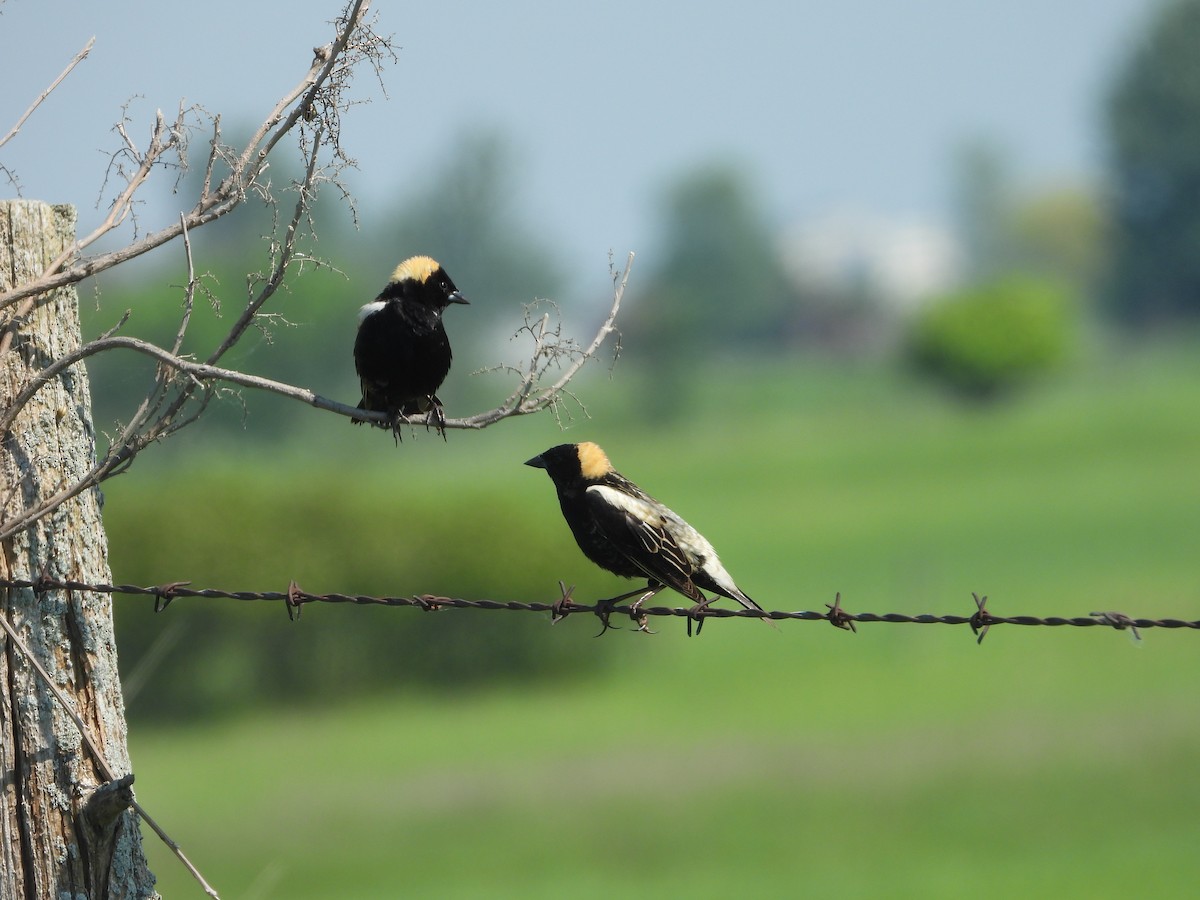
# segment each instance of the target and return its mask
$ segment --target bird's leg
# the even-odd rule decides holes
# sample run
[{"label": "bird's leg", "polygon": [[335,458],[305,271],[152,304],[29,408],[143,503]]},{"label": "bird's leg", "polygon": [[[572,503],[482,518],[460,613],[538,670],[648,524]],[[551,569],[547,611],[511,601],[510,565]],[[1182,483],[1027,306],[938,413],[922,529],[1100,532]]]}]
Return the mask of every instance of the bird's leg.
[{"label": "bird's leg", "polygon": [[648,634],[655,634],[648,628],[648,616],[641,611],[642,604],[655,596],[664,589],[665,585],[649,581],[645,590],[638,592],[642,595],[630,606],[630,616],[638,625],[637,631]]},{"label": "bird's leg", "polygon": [[649,582],[646,588],[641,588],[612,597],[596,601],[595,613],[601,621],[603,628],[595,637],[600,636],[610,629],[620,630],[610,624],[610,617],[614,606],[623,601],[635,596],[640,598],[631,609],[630,617],[639,623],[639,631],[650,633],[645,627],[646,616],[637,613],[637,607],[642,602],[660,591],[662,586],[655,587],[653,582]]},{"label": "bird's leg", "polygon": [[[560,579],[559,584],[561,598],[551,606],[552,620],[552,625],[565,619],[575,605],[572,597],[574,586],[567,587]],[[602,624],[602,629],[598,636],[615,626],[610,625],[609,619],[612,604],[623,597],[608,600],[597,601],[595,612]]]},{"label": "bird's leg", "polygon": [[445,442],[446,440],[446,419],[442,402],[436,395],[429,395],[426,399],[428,403],[426,425],[427,431],[431,423]]},{"label": "bird's leg", "polygon": [[692,635],[692,623],[694,619],[696,623],[695,635],[699,636],[703,626],[704,618],[704,614],[708,607],[717,598],[705,598],[701,593],[701,600],[688,610],[687,633],[690,638]]},{"label": "bird's leg", "polygon": [[390,429],[397,447],[402,443],[401,424],[407,419],[399,408],[388,409],[389,421],[384,425],[380,425],[380,427],[385,427]]}]

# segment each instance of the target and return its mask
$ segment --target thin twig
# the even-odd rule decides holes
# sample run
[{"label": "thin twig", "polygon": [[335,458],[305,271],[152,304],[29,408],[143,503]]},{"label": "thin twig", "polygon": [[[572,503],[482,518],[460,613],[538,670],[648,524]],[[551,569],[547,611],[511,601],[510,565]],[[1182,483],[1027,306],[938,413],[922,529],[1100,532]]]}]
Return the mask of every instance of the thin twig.
[{"label": "thin twig", "polygon": [[543,405],[552,397],[558,394],[583,366],[596,353],[607,338],[615,329],[615,322],[628,281],[635,254],[630,251],[624,271],[619,280],[615,282],[612,306],[607,317],[600,327],[591,344],[582,354],[563,374],[555,384],[541,393],[535,402]]},{"label": "thin twig", "polygon": [[180,219],[181,223],[182,238],[187,268],[187,278],[184,296],[183,311],[175,339],[172,345],[172,353],[178,355],[183,343],[193,309],[195,291],[198,283],[196,278],[190,238],[185,218],[181,213]]},{"label": "thin twig", "polygon": [[[361,23],[369,5],[369,0],[358,0],[347,15],[343,26],[332,45],[318,53],[303,79],[278,102],[247,144],[231,170],[212,194],[205,194],[179,223],[174,223],[114,251],[81,259],[67,267],[69,259],[125,219],[133,189],[143,183],[151,165],[167,150],[178,146],[184,127],[182,119],[167,129],[159,113],[150,144],[143,156],[137,158],[140,164],[103,224],[52,265],[38,278],[0,294],[0,309],[67,284],[72,284],[150,251],[180,236],[184,226],[194,229],[216,220],[240,205],[268,165],[268,155],[285,133],[289,133],[303,118],[303,111],[340,63],[340,55]],[[304,100],[285,119],[281,112],[302,96]],[[271,130],[283,120],[283,125],[272,134]]]},{"label": "thin twig", "polygon": [[97,38],[93,36],[51,84],[38,96],[10,130],[0,141],[0,147],[4,146],[7,142],[17,135],[24,124],[33,113],[65,79],[78,64],[88,56]]},{"label": "thin twig", "polygon": [[116,127],[124,140],[131,155],[140,162],[138,167],[129,178],[125,188],[112,203],[109,214],[90,234],[78,240],[47,266],[44,274],[58,272],[66,263],[102,237],[122,224],[131,211],[135,193],[147,179],[156,163],[169,151],[178,147],[184,128],[182,109],[173,126],[168,129],[160,109],[156,117],[149,144],[144,155],[139,153],[125,130],[123,121]]},{"label": "thin twig", "polygon": [[[128,349],[151,357],[174,370],[200,381],[220,381],[276,394],[354,419],[384,425],[391,421],[387,413],[366,411],[321,396],[310,390],[270,379],[187,359],[149,342],[130,336],[112,336],[89,342],[71,353],[58,358],[29,381],[0,416],[0,436],[8,432],[20,411],[39,390],[65,370],[91,356],[116,349]],[[616,288],[610,310],[588,348],[579,356],[552,388],[542,391],[532,400],[527,399],[539,355],[545,354],[545,317],[535,335],[535,347],[527,370],[516,392],[501,406],[469,417],[446,420],[446,428],[478,430],[510,416],[527,415],[545,408],[550,401],[597,351],[612,332],[633,259],[631,252],[624,273]],[[248,324],[247,320],[235,326],[235,330]],[[411,420],[416,424],[423,422],[421,417]],[[253,302],[260,307],[262,297]],[[298,203],[296,215],[302,214]],[[228,337],[221,347],[229,344]]]},{"label": "thin twig", "polygon": [[284,241],[279,249],[279,256],[273,269],[259,293],[245,308],[224,339],[206,360],[210,364],[214,364],[239,340],[260,310],[280,286],[287,268],[293,257],[300,224],[306,215],[310,205],[319,152],[321,148],[324,130],[318,125],[312,144],[304,180],[299,186],[298,197],[292,217],[285,231]]},{"label": "thin twig", "polygon": [[547,342],[546,320],[544,316],[536,332],[532,326],[525,328],[534,336],[534,349],[529,362],[529,368],[524,371],[517,388],[504,403],[496,408],[464,419],[454,420],[454,426],[447,423],[448,427],[481,429],[509,417],[521,416],[539,412],[554,405],[565,391],[567,385],[587,362],[592,359],[611,334],[616,330],[615,324],[635,255],[631,250],[624,270],[619,279],[614,279],[614,291],[609,311],[588,347],[582,351],[574,350],[576,357],[552,386],[530,396],[541,360],[564,355],[558,346],[550,347]]}]

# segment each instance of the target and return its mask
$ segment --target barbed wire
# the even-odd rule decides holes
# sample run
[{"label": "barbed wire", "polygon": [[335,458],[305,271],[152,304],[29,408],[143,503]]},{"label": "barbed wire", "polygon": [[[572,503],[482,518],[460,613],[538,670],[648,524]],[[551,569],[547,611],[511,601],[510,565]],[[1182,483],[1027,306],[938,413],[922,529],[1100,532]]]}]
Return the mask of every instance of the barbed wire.
[{"label": "barbed wire", "polygon": [[487,599],[471,600],[425,593],[401,597],[338,593],[316,594],[302,590],[293,580],[286,591],[237,591],[190,588],[191,582],[177,581],[151,586],[78,582],[41,576],[37,579],[0,579],[0,588],[31,589],[38,593],[50,591],[74,591],[155,597],[155,612],[162,612],[175,598],[229,599],[248,602],[282,602],[290,619],[298,619],[305,603],[324,603],[414,607],[430,612],[448,608],[543,613],[550,612],[554,623],[572,614],[593,614],[599,618],[606,632],[611,616],[629,616],[644,631],[649,617],[686,617],[690,635],[692,622],[697,623],[697,634],[706,619],[744,618],[772,620],[825,621],[842,630],[855,632],[858,623],[968,625],[980,644],[991,626],[1000,625],[1059,627],[1108,627],[1118,630],[1129,630],[1136,640],[1141,629],[1200,629],[1200,621],[1169,618],[1141,618],[1114,611],[1096,611],[1084,616],[998,616],[987,609],[988,596],[971,593],[976,609],[969,615],[955,615],[849,612],[842,607],[840,592],[824,611],[763,611],[717,607],[691,608],[620,606],[604,599],[593,604],[578,604],[571,599],[572,589],[560,583],[561,598],[554,602],[499,601]]}]

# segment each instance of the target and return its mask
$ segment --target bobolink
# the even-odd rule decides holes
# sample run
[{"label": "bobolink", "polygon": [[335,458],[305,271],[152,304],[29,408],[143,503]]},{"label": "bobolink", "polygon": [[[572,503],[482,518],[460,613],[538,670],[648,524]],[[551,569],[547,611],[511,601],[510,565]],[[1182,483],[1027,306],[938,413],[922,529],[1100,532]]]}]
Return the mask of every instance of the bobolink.
[{"label": "bobolink", "polygon": [[449,371],[452,356],[449,342],[442,320],[443,311],[451,304],[468,304],[439,263],[427,256],[414,256],[401,263],[394,271],[389,282],[375,300],[361,307],[353,357],[363,393],[358,409],[387,412],[392,418],[428,412],[441,431],[444,423],[442,404],[435,394]]},{"label": "bobolink", "polygon": [[633,610],[667,586],[694,601],[693,613],[701,611],[712,602],[702,590],[735,600],[747,609],[762,611],[762,607],[739,589],[720,561],[711,543],[679,516],[615,471],[603,450],[593,442],[558,445],[527,461],[525,465],[545,469],[555,485],[563,515],[582,551],[592,562],[620,576],[648,578],[648,587],[613,598],[613,603],[642,593]]}]

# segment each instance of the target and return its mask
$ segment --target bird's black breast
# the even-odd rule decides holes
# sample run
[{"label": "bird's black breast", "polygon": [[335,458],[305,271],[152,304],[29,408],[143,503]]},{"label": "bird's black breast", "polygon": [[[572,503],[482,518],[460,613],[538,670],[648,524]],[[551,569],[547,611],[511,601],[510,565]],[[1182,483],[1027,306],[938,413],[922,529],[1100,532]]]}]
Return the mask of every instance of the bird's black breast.
[{"label": "bird's black breast", "polygon": [[621,530],[613,527],[613,523],[608,523],[608,528],[600,519],[597,513],[582,495],[582,491],[559,490],[558,494],[562,513],[581,550],[595,564],[622,577],[637,577],[645,575],[643,570],[632,562],[630,558],[636,548],[622,546],[619,538],[613,541],[611,534],[620,534]]},{"label": "bird's black breast", "polygon": [[434,394],[445,378],[450,368],[452,355],[448,338],[439,316],[409,315],[398,302],[389,302],[381,309],[364,318],[359,328],[355,343],[354,352],[357,373],[364,383],[364,396],[368,388],[390,408],[398,409],[415,400]]}]

